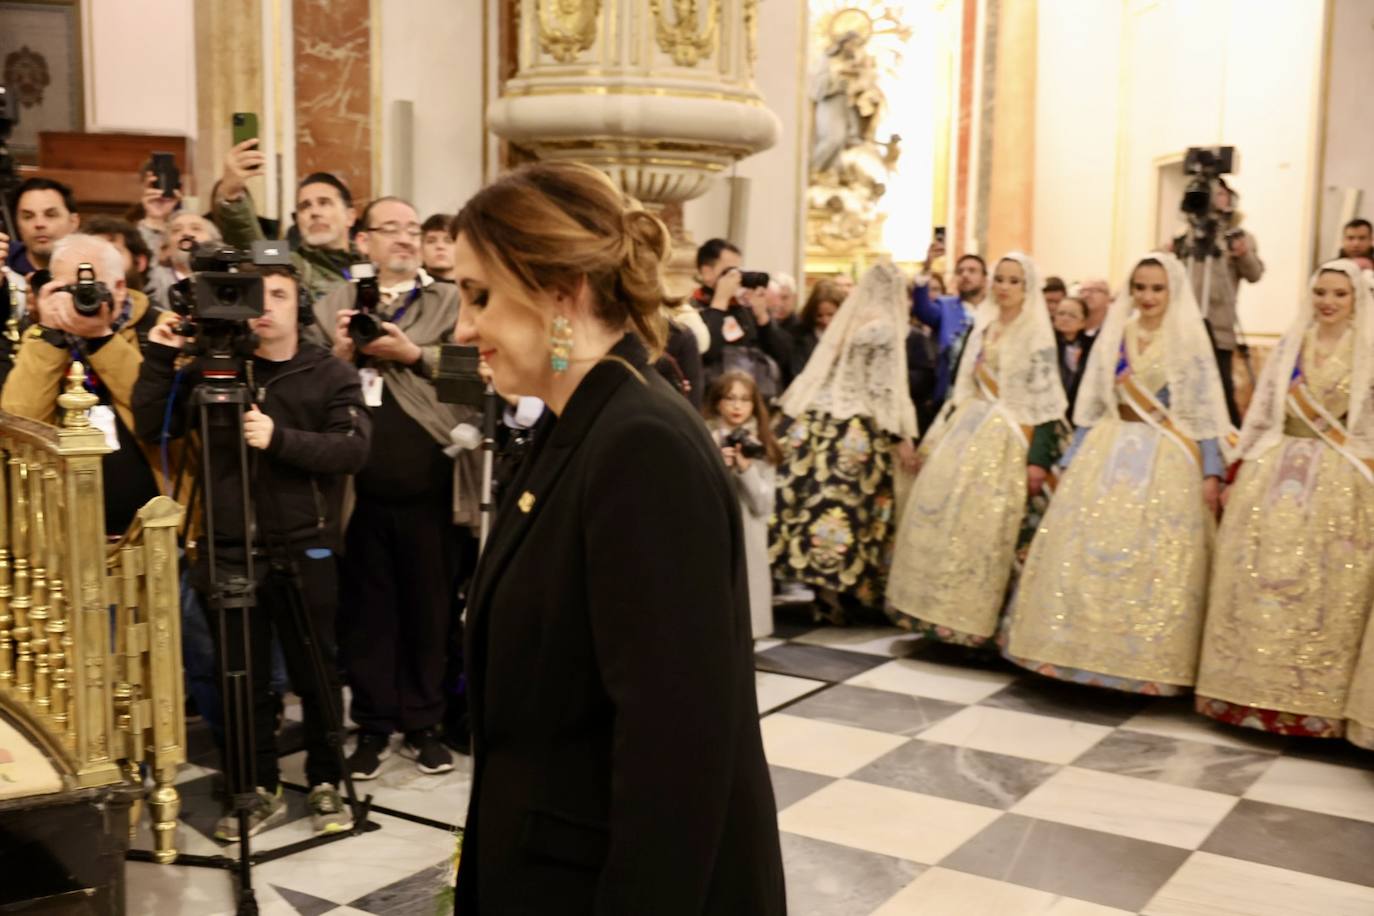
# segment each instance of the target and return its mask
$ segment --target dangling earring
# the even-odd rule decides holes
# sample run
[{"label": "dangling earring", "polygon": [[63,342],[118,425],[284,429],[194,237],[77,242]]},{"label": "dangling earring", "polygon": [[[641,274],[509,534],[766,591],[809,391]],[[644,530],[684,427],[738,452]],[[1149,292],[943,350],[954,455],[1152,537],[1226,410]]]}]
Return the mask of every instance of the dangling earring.
[{"label": "dangling earring", "polygon": [[560,315],[554,318],[550,338],[550,362],[554,373],[561,374],[569,368],[573,344],[573,334],[571,325],[567,318]]}]

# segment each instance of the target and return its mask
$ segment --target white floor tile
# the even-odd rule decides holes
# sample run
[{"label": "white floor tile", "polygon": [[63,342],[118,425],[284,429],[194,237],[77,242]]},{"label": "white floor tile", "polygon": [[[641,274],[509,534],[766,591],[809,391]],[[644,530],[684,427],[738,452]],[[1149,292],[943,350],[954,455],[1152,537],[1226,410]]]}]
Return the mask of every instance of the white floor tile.
[{"label": "white floor tile", "polygon": [[1125,911],[992,879],[936,867],[926,872],[874,912],[871,916],[1134,916]]},{"label": "white floor tile", "polygon": [[1071,767],[1066,767],[1034,790],[1010,810],[1016,814],[1188,849],[1196,849],[1239,801],[1236,797],[1152,781]]},{"label": "white floor tile", "polygon": [[756,653],[765,651],[785,644],[784,640],[772,638],[760,638],[754,640],[754,644],[753,648]]},{"label": "white floor tile", "polygon": [[999,691],[1015,679],[1014,675],[1000,672],[960,668],[923,660],[909,659],[897,659],[850,679],[847,684],[967,704],[976,703]]},{"label": "white floor tile", "polygon": [[780,827],[785,831],[829,842],[925,864],[938,862],[1001,816],[1001,812],[979,806],[868,784],[839,780],[791,806],[779,816]]},{"label": "white floor tile", "polygon": [[1335,765],[1295,758],[1284,757],[1278,759],[1246,793],[1246,797],[1270,803],[1374,822],[1374,771]]},{"label": "white floor tile", "polygon": [[[233,873],[226,870],[171,866],[129,861],[126,865],[126,912],[143,916],[183,916],[194,913],[198,916],[234,916],[236,909]],[[260,916],[299,916],[298,911],[286,903],[270,886],[254,883]]]},{"label": "white floor tile", "polygon": [[1321,877],[1205,853],[1195,853],[1141,912],[1146,916],[1368,916],[1374,912],[1374,889]]},{"label": "white floor tile", "polygon": [[778,713],[765,718],[760,722],[766,756],[770,764],[836,777],[846,776],[907,742],[905,737]]},{"label": "white floor tile", "polygon": [[921,739],[930,741],[1059,764],[1068,764],[1111,733],[1113,728],[1026,713],[987,707],[968,707],[921,733]]},{"label": "white floor tile", "polygon": [[452,833],[381,815],[374,815],[384,829],[294,854],[286,858],[261,865],[254,869],[255,879],[335,901],[349,901],[411,876],[428,867],[451,859],[455,842]]},{"label": "white floor tile", "polygon": [[829,627],[810,632],[794,640],[798,643],[821,646],[893,658],[905,657],[913,647],[923,640],[907,631],[894,627],[868,628]]},{"label": "white floor tile", "polygon": [[1191,698],[1168,698],[1158,700],[1143,712],[1124,723],[1123,728],[1184,740],[1198,741],[1215,745],[1245,750],[1278,753],[1286,743],[1285,738],[1251,729],[1226,725],[1193,712]]},{"label": "white floor tile", "polygon": [[769,672],[755,671],[757,701],[760,714],[766,714],[777,707],[824,686],[826,682]]}]

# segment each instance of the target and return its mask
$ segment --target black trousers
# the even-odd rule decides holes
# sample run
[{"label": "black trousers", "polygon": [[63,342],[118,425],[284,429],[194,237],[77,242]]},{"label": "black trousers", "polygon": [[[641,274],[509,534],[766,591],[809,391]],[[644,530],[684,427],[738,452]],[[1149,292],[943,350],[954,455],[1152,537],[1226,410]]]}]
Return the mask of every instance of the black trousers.
[{"label": "black trousers", "polygon": [[459,573],[459,532],[451,520],[450,498],[396,504],[360,496],[348,527],[342,581],[341,645],[343,662],[352,692],[351,716],[362,730],[382,734],[417,731],[438,726],[443,716],[446,699],[443,686],[446,661],[454,620],[454,599]]},{"label": "black trousers", "polygon": [[1232,424],[1238,428],[1241,426],[1242,419],[1236,402],[1232,372],[1233,366],[1233,350],[1214,349],[1221,378],[1227,408]]},{"label": "black trousers", "polygon": [[[338,565],[333,552],[315,550],[293,554],[300,577],[299,595],[305,613],[312,624],[327,680],[321,693],[306,645],[305,634],[299,631],[295,610],[295,581],[287,570],[273,569],[267,559],[258,560],[257,608],[250,612],[249,644],[252,679],[250,687],[256,785],[274,792],[279,782],[278,756],[274,733],[276,708],[271,692],[273,633],[281,644],[292,688],[301,697],[306,751],[306,774],[309,785],[336,784],[343,778],[328,732],[324,702],[332,703],[336,721],[342,722],[342,697],[337,672],[335,633],[338,598]],[[237,610],[225,611],[228,656],[232,668],[243,663],[243,639]],[[196,583],[217,648],[222,645],[219,615],[210,598],[203,564]],[[232,726],[227,734],[237,734]]]}]

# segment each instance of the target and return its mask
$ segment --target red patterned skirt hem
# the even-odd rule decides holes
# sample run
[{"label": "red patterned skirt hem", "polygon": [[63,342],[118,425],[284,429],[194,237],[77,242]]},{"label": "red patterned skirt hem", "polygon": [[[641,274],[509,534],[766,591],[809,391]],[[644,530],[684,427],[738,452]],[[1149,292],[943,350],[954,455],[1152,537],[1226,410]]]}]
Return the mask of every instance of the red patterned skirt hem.
[{"label": "red patterned skirt hem", "polygon": [[1345,736],[1346,724],[1344,719],[1294,713],[1237,704],[1200,695],[1195,698],[1195,708],[1198,713],[1227,724],[1288,736],[1337,739]]}]

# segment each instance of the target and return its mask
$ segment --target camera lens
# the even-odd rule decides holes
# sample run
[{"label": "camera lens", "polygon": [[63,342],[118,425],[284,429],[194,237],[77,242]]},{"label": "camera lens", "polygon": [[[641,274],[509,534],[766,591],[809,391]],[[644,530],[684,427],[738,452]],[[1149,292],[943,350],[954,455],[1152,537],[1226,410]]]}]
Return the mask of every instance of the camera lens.
[{"label": "camera lens", "polygon": [[217,300],[222,304],[229,305],[233,305],[239,303],[240,291],[238,287],[231,284],[224,284],[216,288],[215,295]]}]

